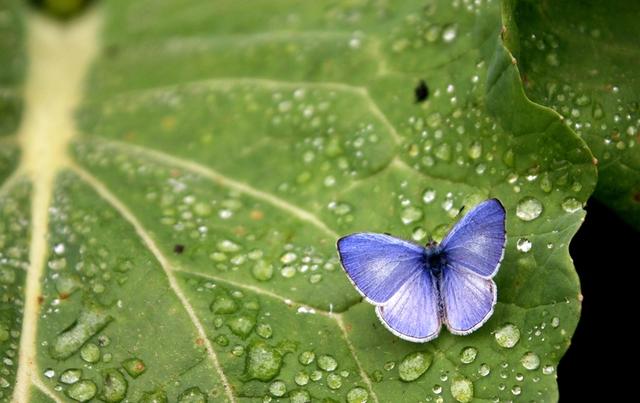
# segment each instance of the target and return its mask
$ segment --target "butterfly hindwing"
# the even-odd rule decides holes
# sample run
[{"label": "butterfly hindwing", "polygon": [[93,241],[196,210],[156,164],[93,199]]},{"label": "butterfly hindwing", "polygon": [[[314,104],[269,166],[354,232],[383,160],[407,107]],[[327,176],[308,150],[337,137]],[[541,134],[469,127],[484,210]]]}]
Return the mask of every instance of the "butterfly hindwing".
[{"label": "butterfly hindwing", "polygon": [[440,297],[444,306],[443,319],[450,333],[461,335],[473,332],[488,320],[492,313],[497,300],[496,284],[490,279],[486,279],[464,269],[448,266],[442,273],[440,285]]},{"label": "butterfly hindwing", "polygon": [[438,298],[438,293],[435,280],[429,271],[425,270],[417,273],[410,279],[383,305],[376,307],[376,313],[383,324],[394,334],[406,340],[416,342],[426,342],[438,336],[441,326]]},{"label": "butterfly hindwing", "polygon": [[467,270],[487,279],[493,277],[497,271],[503,257],[506,239],[505,220],[505,209],[497,199],[490,199],[479,204],[458,222],[441,243],[441,247],[446,256],[447,263],[458,268]]},{"label": "butterfly hindwing", "polygon": [[357,289],[365,298],[374,303],[381,304],[386,302],[411,278],[417,273],[424,270],[424,248],[419,246],[388,235],[372,233],[356,233],[342,238],[338,241],[337,246],[342,264],[347,274]]}]

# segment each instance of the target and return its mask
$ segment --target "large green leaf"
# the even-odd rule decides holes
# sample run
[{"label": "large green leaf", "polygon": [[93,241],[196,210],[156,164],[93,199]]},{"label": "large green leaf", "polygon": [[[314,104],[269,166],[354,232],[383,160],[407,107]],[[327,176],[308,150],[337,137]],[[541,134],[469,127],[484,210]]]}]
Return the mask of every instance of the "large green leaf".
[{"label": "large green leaf", "polygon": [[595,196],[611,207],[636,228],[640,228],[640,106],[640,77],[637,73],[640,57],[637,44],[640,33],[637,17],[640,13],[640,3],[632,1],[613,2],[589,1],[510,1],[505,2],[504,11],[510,48],[517,52],[527,94],[537,102],[550,106],[563,115],[567,124],[586,141],[599,161],[599,180]]},{"label": "large green leaf", "polygon": [[[510,400],[556,400],[555,368],[576,326],[580,308],[579,283],[566,248],[585,215],[581,207],[595,187],[595,168],[586,145],[564,126],[556,113],[527,101],[510,54],[501,46],[498,5],[442,2],[265,2],[111,1],[65,28],[31,15],[28,21],[30,68],[27,74],[26,111],[18,136],[24,152],[19,170],[25,179],[4,187],[2,198],[2,306],[0,348],[6,357],[0,375],[1,393],[21,401],[60,401],[90,399],[138,401],[302,401],[329,399],[339,401]],[[489,197],[500,197],[508,211],[508,246],[497,279],[499,299],[495,314],[483,328],[465,338],[444,333],[432,343],[414,344],[397,339],[380,325],[370,304],[362,302],[339,267],[334,244],[339,235],[361,230],[387,232],[420,242],[441,237],[461,210]],[[86,89],[81,88],[83,73],[98,46],[103,50],[91,68]],[[428,99],[416,103],[414,90],[422,79],[430,89]],[[94,36],[103,21],[103,37]]]}]

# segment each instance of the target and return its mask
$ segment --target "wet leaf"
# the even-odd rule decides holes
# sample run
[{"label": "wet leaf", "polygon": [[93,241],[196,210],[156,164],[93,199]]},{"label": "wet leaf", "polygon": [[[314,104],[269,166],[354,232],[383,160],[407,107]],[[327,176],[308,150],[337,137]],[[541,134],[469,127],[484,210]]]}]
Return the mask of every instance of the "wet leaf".
[{"label": "wet leaf", "polygon": [[618,2],[612,3],[593,1],[538,2],[510,0],[505,3],[504,13],[507,23],[508,45],[517,55],[527,94],[534,101],[551,107],[565,118],[565,123],[587,142],[599,162],[599,179],[595,196],[617,212],[623,219],[640,229],[640,101],[638,97],[640,81],[636,72],[640,57],[637,47],[637,39],[640,34],[636,16],[640,13],[640,2]]},{"label": "wet leaf", "polygon": [[[1,270],[0,331],[0,352],[12,360],[1,365],[0,394],[35,401],[126,397],[127,401],[333,400],[350,402],[443,399],[552,400],[558,398],[554,371],[575,329],[580,309],[579,283],[568,253],[568,243],[585,216],[581,207],[596,185],[591,152],[551,111],[526,100],[515,64],[499,38],[500,17],[497,3],[451,6],[451,2],[353,3],[275,1],[249,6],[242,2],[130,1],[110,1],[64,28],[35,15],[28,18],[30,68],[26,75],[25,113],[17,136],[23,155],[16,179],[4,183],[0,203]],[[420,345],[399,340],[379,324],[372,306],[361,301],[340,268],[335,249],[337,237],[355,231],[387,232],[422,243],[431,235],[439,239],[464,210],[489,197],[499,197],[508,210],[508,243],[505,259],[497,277],[499,300],[494,316],[478,331],[464,338],[443,332],[435,341]],[[102,20],[103,35],[95,35]]]}]

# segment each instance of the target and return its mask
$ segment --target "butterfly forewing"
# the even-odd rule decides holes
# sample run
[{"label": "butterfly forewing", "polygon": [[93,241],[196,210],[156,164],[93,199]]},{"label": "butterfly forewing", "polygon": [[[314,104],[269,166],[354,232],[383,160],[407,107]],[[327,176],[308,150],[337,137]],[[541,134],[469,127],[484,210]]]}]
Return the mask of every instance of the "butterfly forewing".
[{"label": "butterfly forewing", "polygon": [[437,288],[435,279],[431,273],[425,270],[418,273],[404,284],[391,299],[381,306],[376,307],[376,313],[384,325],[393,333],[406,340],[417,342],[425,342],[437,337],[441,327]]},{"label": "butterfly forewing", "polygon": [[405,283],[408,279],[413,277],[418,272],[424,270],[424,248],[388,235],[371,233],[357,233],[339,239],[337,246],[342,264],[350,279],[362,295],[369,300],[377,304],[381,304],[389,300]]},{"label": "butterfly forewing", "polygon": [[441,246],[443,251],[446,255],[446,259],[449,264],[456,267],[465,269],[483,277],[490,278],[494,276],[498,269],[503,256],[506,238],[505,223],[505,209],[497,199],[490,199],[479,204],[458,222],[442,242]]}]

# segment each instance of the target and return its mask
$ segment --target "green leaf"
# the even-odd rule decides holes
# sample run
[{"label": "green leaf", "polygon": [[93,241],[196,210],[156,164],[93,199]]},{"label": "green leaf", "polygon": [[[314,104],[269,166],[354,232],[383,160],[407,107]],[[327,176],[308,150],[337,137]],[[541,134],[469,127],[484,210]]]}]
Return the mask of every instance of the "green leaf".
[{"label": "green leaf", "polygon": [[527,94],[535,102],[552,107],[565,118],[565,123],[587,142],[599,162],[599,179],[595,196],[617,212],[623,219],[640,229],[640,106],[637,95],[640,90],[640,81],[636,72],[640,57],[637,47],[637,39],[640,34],[636,16],[640,13],[640,2],[563,1],[559,2],[543,2],[510,0],[505,2],[504,10],[509,46],[517,55]]},{"label": "green leaf", "polygon": [[[61,401],[97,398],[116,401],[125,393],[127,401],[344,401],[501,400],[557,400],[556,367],[575,329],[580,309],[579,283],[568,253],[568,243],[585,216],[581,207],[596,185],[590,150],[550,110],[530,102],[524,95],[515,63],[500,41],[498,4],[452,6],[451,2],[282,2],[260,2],[110,1],[65,27],[34,15],[28,19],[30,68],[26,76],[25,114],[16,138],[23,150],[16,180],[2,186],[0,226],[3,276],[0,312],[0,352],[12,361],[0,368],[1,399],[13,395],[20,401]],[[357,231],[388,232],[423,244],[430,234],[440,239],[460,214],[488,197],[499,197],[507,208],[508,246],[497,280],[499,299],[494,316],[478,331],[464,338],[444,332],[428,344],[407,343],[387,332],[341,271],[334,246],[338,236]],[[427,85],[428,99],[416,102],[416,86]]]}]

